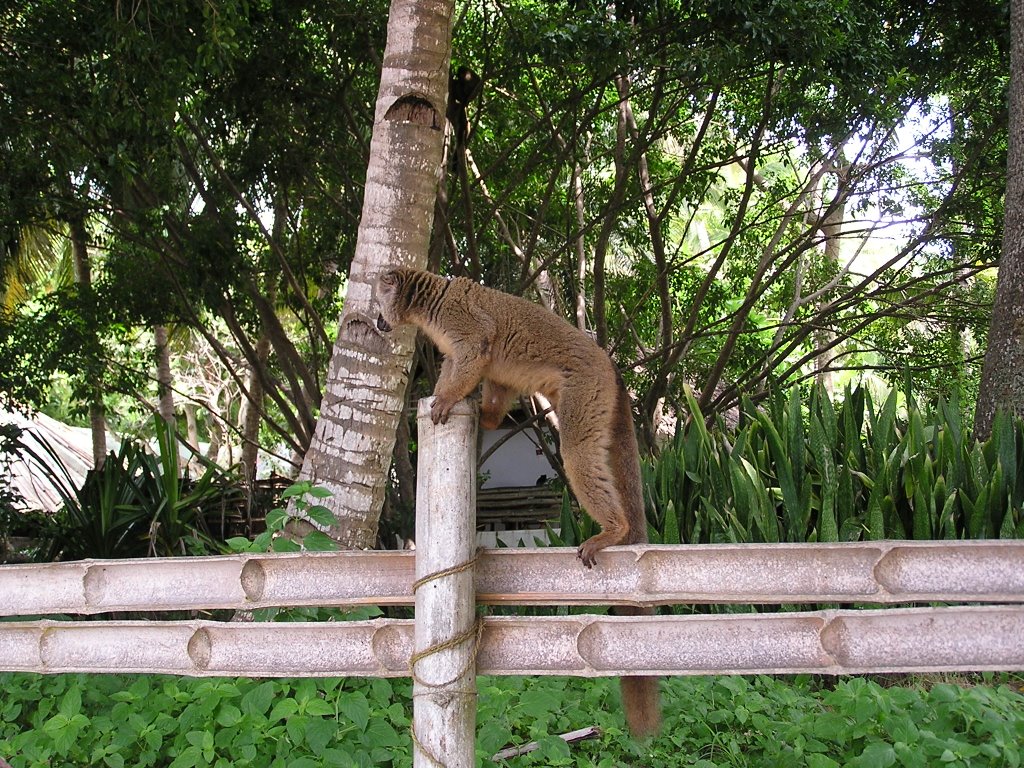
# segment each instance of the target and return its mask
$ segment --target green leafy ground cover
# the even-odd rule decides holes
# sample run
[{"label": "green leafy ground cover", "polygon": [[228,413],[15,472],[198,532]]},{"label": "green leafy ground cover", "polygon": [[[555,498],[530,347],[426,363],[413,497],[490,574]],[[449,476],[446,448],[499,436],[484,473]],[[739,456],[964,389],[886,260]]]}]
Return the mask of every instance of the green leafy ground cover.
[{"label": "green leafy ground cover", "polygon": [[[724,677],[674,678],[663,682],[665,725],[662,736],[642,746],[625,737],[614,680],[481,678],[478,717],[478,765],[490,765],[489,757],[506,745],[540,741],[540,750],[507,761],[514,766],[768,766],[822,768],[837,766],[1019,766],[1024,742],[1024,701],[1019,678],[985,675],[966,685],[934,683],[886,687],[862,678],[843,679],[834,685],[816,678]],[[15,768],[34,766],[278,766],[289,768],[320,766],[411,766],[409,681],[336,679],[314,680],[185,679],[161,676],[113,676],[1,674],[0,683],[0,754]],[[567,746],[553,735],[590,725],[601,727],[601,738]]]}]

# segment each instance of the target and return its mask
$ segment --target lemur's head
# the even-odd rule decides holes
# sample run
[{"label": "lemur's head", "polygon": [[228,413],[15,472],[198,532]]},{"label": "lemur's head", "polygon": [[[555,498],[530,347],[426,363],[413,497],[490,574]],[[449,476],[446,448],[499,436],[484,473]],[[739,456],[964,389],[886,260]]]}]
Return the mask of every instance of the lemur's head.
[{"label": "lemur's head", "polygon": [[408,322],[406,318],[411,300],[411,289],[415,273],[412,269],[396,268],[383,272],[376,281],[375,293],[379,308],[379,314],[376,324],[379,331],[386,333],[392,331],[393,327]]}]

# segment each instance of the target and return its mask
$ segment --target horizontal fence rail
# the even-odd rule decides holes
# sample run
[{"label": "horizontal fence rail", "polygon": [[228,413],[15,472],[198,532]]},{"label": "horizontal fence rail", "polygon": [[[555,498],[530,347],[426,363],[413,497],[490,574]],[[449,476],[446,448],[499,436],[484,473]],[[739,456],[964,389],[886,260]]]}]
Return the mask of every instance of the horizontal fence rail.
[{"label": "horizontal fence rail", "polygon": [[[960,606],[950,607],[657,617],[615,617],[588,615],[544,618],[491,617],[485,620],[476,662],[478,674],[526,675],[619,676],[638,673],[658,675],[912,672],[1024,670],[1024,606]],[[0,658],[4,670],[44,673],[164,673],[189,676],[352,676],[407,677],[413,646],[413,620],[383,620],[323,623],[118,622],[34,622],[0,624]]]},{"label": "horizontal fence rail", "polygon": [[[579,565],[574,548],[485,550],[476,565],[475,590],[480,604],[553,605],[712,603],[795,603],[1024,602],[1024,541],[945,541],[802,544],[651,546],[613,547],[600,552],[597,566],[589,570]],[[286,606],[413,605],[414,552],[367,551],[189,558],[86,561],[40,565],[0,565],[0,615],[90,614],[117,611],[236,609]]]}]

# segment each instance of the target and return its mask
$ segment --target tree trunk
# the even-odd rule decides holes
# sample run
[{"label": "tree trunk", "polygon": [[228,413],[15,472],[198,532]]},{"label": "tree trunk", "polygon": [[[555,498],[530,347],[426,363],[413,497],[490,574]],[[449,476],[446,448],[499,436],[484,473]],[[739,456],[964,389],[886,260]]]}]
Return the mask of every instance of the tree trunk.
[{"label": "tree trunk", "polygon": [[1009,109],[1007,183],[1003,240],[996,292],[974,421],[975,438],[984,439],[990,435],[994,414],[999,410],[1005,410],[1024,417],[1024,281],[1024,116],[1020,113],[1024,106],[1024,0],[1011,0],[1011,67],[1009,91]]},{"label": "tree trunk", "polygon": [[423,267],[426,262],[442,158],[450,58],[453,0],[392,0],[360,225],[338,337],[335,343],[317,425],[299,475],[333,493],[324,502],[340,520],[330,532],[344,548],[374,547],[398,419],[403,405],[415,335],[411,327],[400,328],[385,337],[374,326],[378,312],[371,290],[378,274],[390,265]]},{"label": "tree trunk", "polygon": [[[840,150],[837,155],[834,172],[840,192],[836,194],[836,200],[829,204],[824,205],[824,215],[821,220],[819,228],[823,239],[823,251],[826,262],[834,265],[837,272],[842,268],[841,260],[842,252],[842,229],[846,213],[846,200],[842,192],[847,182],[848,166],[844,153]],[[835,333],[827,327],[821,327],[814,333],[815,356],[813,365],[816,383],[831,393],[833,384],[833,376],[830,366],[835,356],[833,352]],[[819,312],[830,300],[824,296],[818,304]],[[822,201],[825,195],[820,195]]]},{"label": "tree trunk", "polygon": [[[185,402],[182,408],[185,417],[186,433],[186,442],[196,453],[200,453],[197,408],[196,404],[191,402]],[[177,430],[173,419],[167,424],[173,430]],[[216,458],[216,450],[212,450],[210,458]],[[211,430],[211,445],[213,443]],[[177,433],[171,431],[172,435]],[[187,466],[188,461],[184,462]]]},{"label": "tree trunk", "polygon": [[[246,481],[250,486],[256,478],[257,462],[259,446],[259,432],[264,404],[264,391],[262,381],[254,367],[250,365],[246,385],[247,394],[242,398],[239,415],[239,426],[241,434],[241,470]],[[255,348],[258,359],[265,365],[269,359],[270,351],[270,338],[264,334],[256,343]]]},{"label": "tree trunk", "polygon": [[[75,211],[68,220],[70,235],[74,280],[80,291],[85,292],[91,290],[91,271],[88,250],[88,235],[83,214]],[[103,465],[107,454],[105,409],[102,385],[98,376],[89,387],[89,402],[88,409],[92,441],[93,466],[98,469]],[[99,360],[92,361],[98,368],[101,364]]]},{"label": "tree trunk", "polygon": [[175,426],[175,406],[172,388],[172,379],[169,348],[169,336],[167,326],[158,324],[154,329],[154,340],[157,374],[158,408],[159,415],[174,432]]}]

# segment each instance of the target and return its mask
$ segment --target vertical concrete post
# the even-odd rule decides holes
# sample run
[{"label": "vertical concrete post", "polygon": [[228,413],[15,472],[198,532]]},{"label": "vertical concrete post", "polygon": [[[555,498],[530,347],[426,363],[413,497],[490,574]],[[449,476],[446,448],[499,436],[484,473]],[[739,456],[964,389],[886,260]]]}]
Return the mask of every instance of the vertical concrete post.
[{"label": "vertical concrete post", "polygon": [[430,397],[418,402],[418,475],[416,505],[416,573],[414,651],[412,664],[414,767],[419,768],[473,768],[475,761],[476,677],[475,662],[477,641],[473,565],[476,549],[475,521],[477,404],[466,399],[455,406],[446,424],[434,426],[430,417]]}]

